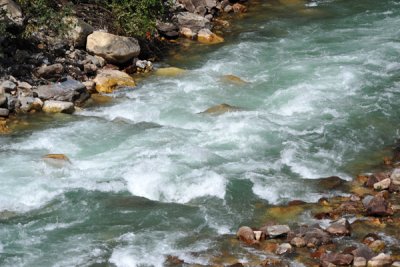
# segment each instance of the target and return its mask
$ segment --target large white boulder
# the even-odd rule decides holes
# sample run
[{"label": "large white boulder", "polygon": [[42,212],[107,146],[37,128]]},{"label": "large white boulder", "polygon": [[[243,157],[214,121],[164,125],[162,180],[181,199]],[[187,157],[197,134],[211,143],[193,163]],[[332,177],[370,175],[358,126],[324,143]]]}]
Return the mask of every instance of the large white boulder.
[{"label": "large white boulder", "polygon": [[86,50],[91,53],[98,56],[102,57],[110,63],[117,64],[122,64],[132,59],[140,54],[140,47],[138,42],[135,38],[129,37],[119,36],[104,32],[96,31],[87,37]]}]

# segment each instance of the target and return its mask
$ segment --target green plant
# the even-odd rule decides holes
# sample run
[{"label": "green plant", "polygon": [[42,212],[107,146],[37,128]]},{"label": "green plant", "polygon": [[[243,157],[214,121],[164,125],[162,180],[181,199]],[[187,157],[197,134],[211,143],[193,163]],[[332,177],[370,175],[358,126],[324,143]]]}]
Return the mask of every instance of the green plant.
[{"label": "green plant", "polygon": [[26,23],[24,35],[29,36],[30,34],[43,28],[50,31],[56,35],[59,35],[63,33],[68,29],[68,25],[64,25],[62,18],[69,15],[71,12],[71,7],[68,5],[58,5],[55,1],[51,0],[18,0],[24,14]]},{"label": "green plant", "polygon": [[163,17],[165,10],[165,1],[161,0],[111,0],[109,5],[115,17],[116,22],[117,26],[123,33],[127,35],[138,36],[143,36],[154,31],[157,18]]}]

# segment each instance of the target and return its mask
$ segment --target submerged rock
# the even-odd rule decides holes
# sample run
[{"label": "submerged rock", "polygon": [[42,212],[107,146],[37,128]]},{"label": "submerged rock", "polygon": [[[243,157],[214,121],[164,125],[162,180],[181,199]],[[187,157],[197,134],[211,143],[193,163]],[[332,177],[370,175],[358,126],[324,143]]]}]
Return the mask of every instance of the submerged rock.
[{"label": "submerged rock", "polygon": [[54,167],[63,167],[67,165],[67,164],[71,164],[71,162],[69,158],[66,155],[62,154],[48,154],[42,157],[45,162]]},{"label": "submerged rock", "polygon": [[216,44],[224,42],[224,38],[221,37],[212,32],[208,29],[201,29],[198,33],[198,41],[204,44]]},{"label": "submerged rock", "polygon": [[129,37],[119,36],[105,32],[95,31],[87,37],[87,42],[86,47],[87,51],[96,55],[105,58],[109,63],[118,64],[122,64],[138,56],[140,52],[140,47],[138,42],[135,38]]},{"label": "submerged rock", "polygon": [[42,108],[44,112],[49,113],[63,113],[72,114],[75,110],[74,104],[72,102],[60,101],[52,100],[48,100],[44,102],[43,108]]},{"label": "submerged rock", "polygon": [[240,111],[241,109],[237,107],[231,106],[227,104],[223,103],[224,104],[217,105],[209,108],[202,112],[200,113],[215,114],[217,115],[225,113],[230,112]]},{"label": "submerged rock", "polygon": [[155,71],[155,74],[161,76],[176,76],[184,74],[186,71],[186,70],[175,67],[167,67],[163,68],[160,68]]},{"label": "submerged rock", "polygon": [[133,87],[136,85],[134,79],[129,75],[127,73],[116,70],[112,70],[106,69],[105,70],[101,70],[97,75],[94,81],[96,84],[96,91],[100,93],[111,93],[116,89],[121,86],[128,87]]},{"label": "submerged rock", "polygon": [[222,81],[232,83],[238,85],[244,85],[248,83],[239,77],[234,75],[228,74],[230,75],[223,75],[221,79]]}]

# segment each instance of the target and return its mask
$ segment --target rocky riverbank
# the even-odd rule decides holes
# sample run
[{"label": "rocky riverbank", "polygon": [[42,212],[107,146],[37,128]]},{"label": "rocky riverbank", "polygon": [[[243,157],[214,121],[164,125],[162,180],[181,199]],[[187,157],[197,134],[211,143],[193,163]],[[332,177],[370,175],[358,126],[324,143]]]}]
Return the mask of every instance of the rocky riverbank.
[{"label": "rocky riverbank", "polygon": [[[111,26],[109,30],[88,24],[89,19],[78,12],[73,16],[65,18],[65,23],[70,26],[67,33],[63,36],[51,36],[39,31],[33,34],[34,38],[28,40],[11,38],[1,38],[2,53],[0,57],[0,118],[2,118],[0,132],[4,134],[10,132],[5,119],[11,118],[19,114],[40,112],[55,113],[72,113],[86,102],[94,94],[110,93],[119,89],[129,89],[135,86],[134,74],[153,71],[153,62],[160,59],[170,46],[176,46],[179,42],[179,38],[188,38],[206,44],[216,44],[225,41],[222,37],[213,32],[214,29],[220,29],[229,26],[229,22],[218,18],[223,14],[243,13],[247,11],[244,1],[230,0],[205,0],[201,1],[187,0],[181,0],[172,2],[167,18],[157,23],[157,33],[144,39],[139,39],[113,34]],[[18,26],[24,19],[24,13],[15,1],[11,0],[1,2],[1,8],[4,10],[8,27]],[[175,73],[180,71],[175,69],[168,69],[167,72]]]}]

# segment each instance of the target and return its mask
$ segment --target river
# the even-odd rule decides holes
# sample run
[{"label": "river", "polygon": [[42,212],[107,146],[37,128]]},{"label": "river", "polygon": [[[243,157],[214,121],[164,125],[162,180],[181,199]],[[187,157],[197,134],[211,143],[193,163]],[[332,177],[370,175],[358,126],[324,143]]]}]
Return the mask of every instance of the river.
[{"label": "river", "polygon": [[[349,180],[359,172],[371,169],[389,153],[388,149],[399,135],[400,95],[400,2],[393,0],[318,0],[305,3],[289,0],[263,1],[251,8],[249,15],[235,19],[223,45],[212,46],[194,45],[167,59],[163,64],[187,69],[185,73],[176,77],[152,76],[140,82],[134,90],[116,92],[111,103],[89,107],[72,115],[35,115],[28,119],[30,126],[18,128],[13,134],[0,138],[0,266],[163,266],[167,255],[177,256],[189,264],[213,265],[221,257],[249,262],[249,249],[229,243],[239,226],[261,221],[265,207],[276,204],[283,204],[293,199],[316,201],[323,195],[304,181],[334,175]],[[48,165],[41,158],[48,153],[65,153],[71,160],[71,164],[61,168]],[[240,111],[214,115],[200,113],[206,109],[221,103],[239,107]],[[231,83],[222,77],[229,74],[239,76],[246,83]],[[251,257],[263,257],[262,253],[254,252]]]}]

